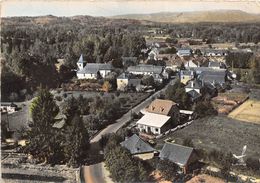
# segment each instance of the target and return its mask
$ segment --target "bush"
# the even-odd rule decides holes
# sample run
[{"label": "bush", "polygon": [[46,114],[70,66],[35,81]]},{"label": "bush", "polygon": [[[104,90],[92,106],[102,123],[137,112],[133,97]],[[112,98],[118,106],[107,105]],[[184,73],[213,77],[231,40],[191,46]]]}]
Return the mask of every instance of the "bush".
[{"label": "bush", "polygon": [[177,172],[179,169],[178,165],[174,164],[176,163],[171,162],[168,160],[160,160],[158,164],[158,169],[162,174],[165,179],[171,181],[174,179],[177,174]]},{"label": "bush", "polygon": [[246,166],[251,169],[255,171],[260,171],[260,163],[258,159],[249,157],[249,158],[246,159]]},{"label": "bush", "polygon": [[148,176],[148,174],[141,161],[133,158],[129,151],[119,145],[119,141],[117,141],[121,138],[114,134],[114,135],[110,137],[107,144],[105,148],[105,162],[111,174],[112,179],[116,181],[117,182],[142,182],[147,180]]},{"label": "bush", "polygon": [[185,138],[183,141],[183,146],[184,146],[192,147],[193,149],[194,145],[192,141],[192,139],[188,138]]},{"label": "bush", "polygon": [[58,101],[62,101],[62,97],[60,96],[55,96],[55,99]]},{"label": "bush", "polygon": [[63,93],[63,97],[66,98],[67,98],[67,93]]},{"label": "bush", "polygon": [[194,111],[197,116],[197,117],[201,118],[206,116],[215,115],[217,114],[217,112],[214,108],[212,104],[208,101],[201,101],[197,103],[195,107],[195,111]]}]

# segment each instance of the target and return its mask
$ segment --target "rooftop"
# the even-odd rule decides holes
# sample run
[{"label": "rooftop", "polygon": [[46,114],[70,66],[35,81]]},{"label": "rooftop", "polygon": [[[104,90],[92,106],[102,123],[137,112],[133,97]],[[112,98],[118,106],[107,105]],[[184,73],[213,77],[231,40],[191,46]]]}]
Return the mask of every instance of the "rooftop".
[{"label": "rooftop", "polygon": [[193,151],[193,148],[176,144],[170,143],[165,143],[160,153],[159,157],[162,159],[167,159],[181,166],[182,166],[186,165]]},{"label": "rooftop", "polygon": [[[197,80],[192,80],[187,82],[189,83],[184,87],[187,88],[200,89],[202,88],[201,82],[200,82]],[[193,83],[193,88],[192,86]]]},{"label": "rooftop", "polygon": [[155,127],[160,128],[171,118],[171,117],[164,115],[152,113],[147,113],[136,123],[139,124]]},{"label": "rooftop", "polygon": [[85,62],[83,58],[83,57],[82,53],[77,63],[84,63]]},{"label": "rooftop", "polygon": [[201,97],[201,94],[199,93],[195,90],[192,90],[186,93],[193,99],[194,100],[195,100],[200,97]]},{"label": "rooftop", "polygon": [[147,112],[160,114],[165,115],[169,115],[170,112],[173,106],[177,104],[176,103],[170,100],[155,99],[149,106],[146,110]]},{"label": "rooftop", "polygon": [[78,73],[94,74],[95,74],[99,71],[102,70],[110,70],[112,69],[112,65],[111,64],[95,63],[88,63],[83,69],[78,71]]},{"label": "rooftop", "polygon": [[155,149],[153,148],[147,143],[141,139],[138,135],[135,134],[133,135],[125,140],[126,141],[124,141],[119,144],[129,150],[131,154],[135,154],[146,153],[155,151]]},{"label": "rooftop", "polygon": [[128,67],[127,71],[132,72],[152,72],[156,74],[161,74],[163,70],[163,67],[162,66],[148,65],[140,64],[136,66],[132,66]]}]

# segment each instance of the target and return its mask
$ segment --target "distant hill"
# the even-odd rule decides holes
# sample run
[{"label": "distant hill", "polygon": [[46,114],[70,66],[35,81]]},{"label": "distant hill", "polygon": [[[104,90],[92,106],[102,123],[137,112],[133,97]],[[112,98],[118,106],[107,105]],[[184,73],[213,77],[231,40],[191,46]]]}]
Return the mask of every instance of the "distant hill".
[{"label": "distant hill", "polygon": [[119,15],[111,17],[109,18],[122,19],[128,19],[143,20],[157,22],[179,23],[188,23],[209,22],[260,22],[260,14],[253,14],[247,13],[243,11],[237,10],[219,10],[215,11],[207,11],[185,12],[181,12],[177,13],[165,12],[149,14],[133,14]]},{"label": "distant hill", "polygon": [[62,25],[68,24],[72,25],[73,24],[79,24],[84,26],[93,27],[101,27],[107,26],[109,27],[114,26],[118,26],[139,25],[150,25],[155,23],[143,20],[127,19],[128,20],[122,19],[115,19],[103,17],[96,17],[83,15],[68,17],[58,17],[50,15],[45,15],[47,16],[43,16],[29,17],[30,16],[24,17],[12,17],[2,18],[1,25],[4,26],[11,26],[9,25],[18,26],[29,26],[33,24],[42,25],[47,25],[64,24]]}]

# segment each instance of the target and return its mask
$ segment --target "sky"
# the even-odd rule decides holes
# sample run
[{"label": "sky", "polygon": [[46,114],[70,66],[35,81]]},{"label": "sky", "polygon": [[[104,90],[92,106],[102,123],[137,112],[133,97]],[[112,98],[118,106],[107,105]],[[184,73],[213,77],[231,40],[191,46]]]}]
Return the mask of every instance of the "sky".
[{"label": "sky", "polygon": [[66,16],[84,15],[99,16],[109,16],[127,14],[140,14],[162,12],[184,12],[188,11],[221,10],[241,10],[250,13],[255,13],[260,14],[260,0],[2,0],[1,5],[1,17],[20,16],[39,16],[43,15]]}]

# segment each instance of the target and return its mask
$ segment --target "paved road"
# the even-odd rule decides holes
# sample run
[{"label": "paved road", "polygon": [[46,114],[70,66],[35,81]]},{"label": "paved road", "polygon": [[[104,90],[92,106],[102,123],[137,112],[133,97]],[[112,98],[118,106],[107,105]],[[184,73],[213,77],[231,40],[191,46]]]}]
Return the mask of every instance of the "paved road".
[{"label": "paved road", "polygon": [[176,82],[176,79],[172,80],[163,88],[163,89],[156,92],[131,110],[129,111],[125,114],[119,119],[118,118],[117,122],[108,126],[97,134],[94,138],[92,138],[90,142],[93,143],[97,142],[101,139],[102,135],[108,134],[110,133],[114,133],[118,131],[121,127],[129,121],[131,120],[131,114],[134,113],[139,113],[140,111],[141,110],[147,106],[153,101],[155,97],[159,96],[161,93],[165,91],[168,86],[168,85],[173,84]]},{"label": "paved road", "polygon": [[85,183],[104,183],[106,182],[102,171],[102,163],[98,163],[98,164],[91,165],[89,166],[85,166],[83,170],[84,170],[84,177]]},{"label": "paved road", "polygon": [[[119,119],[118,118],[117,122],[108,126],[104,129],[98,134],[89,142],[94,143],[95,143],[99,141],[103,135],[116,132],[125,124],[130,120],[131,120],[131,115],[133,112],[138,113],[144,108],[150,104],[154,99],[154,98],[158,96],[163,92],[165,91],[168,86],[175,83],[177,79],[173,79],[175,80],[171,80],[162,90],[156,92],[141,103],[125,114]],[[102,171],[102,164],[100,163],[84,167],[84,173],[85,183],[103,183],[107,182],[104,180],[104,175]]]}]

